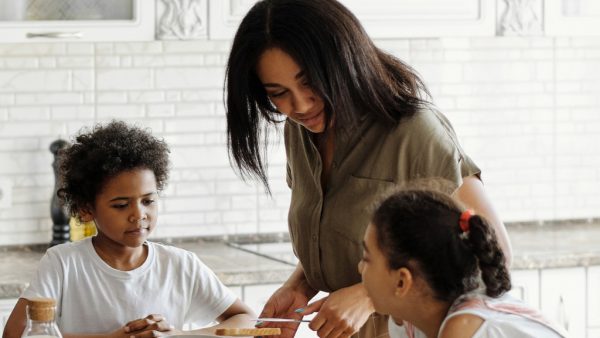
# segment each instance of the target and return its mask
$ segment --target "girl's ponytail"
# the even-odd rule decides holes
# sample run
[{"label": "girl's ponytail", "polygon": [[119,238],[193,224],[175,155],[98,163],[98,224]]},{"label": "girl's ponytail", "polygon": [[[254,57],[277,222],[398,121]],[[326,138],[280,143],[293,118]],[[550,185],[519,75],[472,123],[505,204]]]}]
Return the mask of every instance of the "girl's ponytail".
[{"label": "girl's ponytail", "polygon": [[510,276],[506,266],[506,260],[499,245],[496,237],[489,225],[482,217],[475,215],[468,218],[468,234],[466,239],[471,247],[473,254],[477,257],[482,279],[486,286],[486,294],[491,297],[497,297],[507,291],[511,288]]}]

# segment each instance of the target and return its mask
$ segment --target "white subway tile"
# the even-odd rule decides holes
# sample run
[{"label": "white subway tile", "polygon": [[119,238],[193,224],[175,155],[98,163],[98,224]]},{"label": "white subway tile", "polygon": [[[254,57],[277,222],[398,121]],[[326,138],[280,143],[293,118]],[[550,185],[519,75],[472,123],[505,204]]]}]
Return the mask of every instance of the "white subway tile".
[{"label": "white subway tile", "polygon": [[171,155],[171,159],[174,167],[177,167],[182,169],[191,168],[197,168],[197,170],[204,170],[201,168],[208,167],[213,168],[218,167],[225,168],[229,168],[229,159],[227,155],[227,151],[224,144],[221,146],[206,146],[199,148],[180,148],[172,149]]},{"label": "white subway tile", "polygon": [[113,54],[125,55],[146,54],[158,54],[163,52],[162,43],[161,41],[154,41],[150,42],[124,42],[114,43]]},{"label": "white subway tile", "polygon": [[213,103],[208,103],[204,102],[202,103],[195,103],[177,104],[175,107],[177,117],[178,116],[183,116],[187,117],[196,116],[200,117],[201,116],[215,116],[215,108]]},{"label": "white subway tile", "polygon": [[45,93],[23,94],[16,94],[15,96],[17,105],[43,105],[66,104],[79,104],[83,103],[83,98],[82,94],[78,93],[66,92],[59,92],[55,93]]},{"label": "white subway tile", "polygon": [[72,73],[72,89],[78,91],[84,91],[93,90],[95,86],[95,79],[93,70],[83,70],[80,69],[76,70],[72,70],[71,75]]},{"label": "white subway tile", "polygon": [[94,55],[94,44],[92,43],[68,43],[67,45],[66,43],[67,54],[72,55]]},{"label": "white subway tile", "polygon": [[43,71],[37,70],[35,71],[0,71],[0,92],[13,92],[17,91],[24,92],[32,92],[39,91],[43,92],[48,91],[69,91],[70,75],[68,71]]},{"label": "white subway tile", "polygon": [[153,88],[153,77],[151,71],[146,69],[99,69],[96,75],[97,89],[101,91],[106,90],[140,90]]},{"label": "white subway tile", "polygon": [[210,68],[186,68],[176,68],[156,69],[156,88],[163,89],[175,89],[204,88],[223,88],[224,69],[218,67]]},{"label": "white subway tile", "polygon": [[36,56],[59,55],[65,55],[66,51],[66,45],[62,43],[28,43],[24,44],[0,44],[0,55],[7,56]]},{"label": "white subway tile", "polygon": [[139,118],[145,116],[144,106],[140,105],[98,105],[96,114],[99,119],[124,119]]},{"label": "white subway tile", "polygon": [[39,67],[39,59],[35,57],[24,57],[13,57],[9,58],[7,57],[2,59],[3,63],[2,69],[35,69]]},{"label": "white subway tile", "polygon": [[211,196],[217,193],[216,186],[218,182],[216,182],[209,180],[194,182],[179,182],[173,185],[175,191],[176,197],[191,196]]},{"label": "white subway tile", "polygon": [[[0,134],[0,152],[8,153],[9,152],[14,152],[33,151],[39,149],[39,140],[34,138],[2,138],[5,136],[2,134]],[[0,155],[1,156],[8,156],[6,155]]]},{"label": "white subway tile", "polygon": [[57,64],[59,68],[67,68],[71,69],[76,68],[90,68],[94,67],[94,58],[86,56],[67,56],[63,57],[57,57]]},{"label": "white subway tile", "polygon": [[8,137],[38,137],[42,135],[57,135],[64,131],[64,125],[60,123],[54,123],[49,121],[45,122],[29,121],[10,121],[4,122],[0,124],[0,134],[3,138]]},{"label": "white subway tile", "polygon": [[98,93],[97,92],[96,97],[98,104],[124,103],[128,102],[127,97],[127,93],[122,91],[114,92],[103,91]]},{"label": "white subway tile", "polygon": [[225,132],[226,128],[225,124],[223,119],[215,118],[195,118],[175,119],[165,122],[165,131],[169,133],[180,132],[197,132],[220,131]]},{"label": "white subway tile", "polygon": [[96,56],[95,61],[95,66],[99,68],[119,68],[121,64],[120,65],[121,60],[120,57],[116,56],[108,55],[110,56]]},{"label": "white subway tile", "polygon": [[193,40],[186,41],[162,41],[164,52],[168,54],[189,53],[196,53],[219,52],[227,53],[230,49],[231,45],[231,41],[223,41]]},{"label": "white subway tile", "polygon": [[198,133],[185,133],[177,132],[173,134],[167,134],[163,135],[167,143],[171,146],[198,146],[207,144],[205,135]]},{"label": "white subway tile", "polygon": [[33,106],[27,107],[15,107],[9,108],[9,119],[13,121],[30,121],[49,120],[50,116],[49,108],[45,107]]},{"label": "white subway tile", "polygon": [[175,112],[174,105],[170,104],[162,104],[152,103],[154,104],[149,104],[146,108],[146,112],[148,117],[171,117],[175,116]]},{"label": "white subway tile", "polygon": [[134,103],[150,103],[165,102],[165,93],[162,91],[133,91],[128,93],[129,100],[127,101]]},{"label": "white subway tile", "polygon": [[95,116],[95,108],[92,106],[51,106],[51,116],[53,120],[92,120]]},{"label": "white subway tile", "polygon": [[55,69],[57,66],[57,59],[54,57],[40,57],[39,60],[39,67],[45,69]]}]

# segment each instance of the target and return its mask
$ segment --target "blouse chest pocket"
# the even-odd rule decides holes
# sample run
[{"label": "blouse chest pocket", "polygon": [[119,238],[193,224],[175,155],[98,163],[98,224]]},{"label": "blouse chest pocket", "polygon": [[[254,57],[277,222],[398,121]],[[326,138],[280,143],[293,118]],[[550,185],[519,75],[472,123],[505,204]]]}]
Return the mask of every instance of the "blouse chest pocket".
[{"label": "blouse chest pocket", "polygon": [[332,231],[340,235],[353,242],[361,243],[363,238],[364,232],[369,223],[376,204],[379,201],[396,186],[392,181],[362,177],[350,175],[345,183],[344,181],[333,197],[332,209],[327,216],[328,218],[327,223],[331,224]]}]

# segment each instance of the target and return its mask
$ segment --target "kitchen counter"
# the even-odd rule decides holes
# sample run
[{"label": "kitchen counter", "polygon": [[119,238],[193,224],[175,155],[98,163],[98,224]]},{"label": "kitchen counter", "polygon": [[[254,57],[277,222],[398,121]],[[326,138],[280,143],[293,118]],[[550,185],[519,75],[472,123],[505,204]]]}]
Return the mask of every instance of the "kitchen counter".
[{"label": "kitchen counter", "polygon": [[[231,286],[282,283],[294,269],[297,260],[285,235],[258,235],[260,236],[229,238],[225,241],[210,239],[189,239],[165,241],[154,241],[169,243],[196,253],[206,265],[210,267],[225,284]],[[600,265],[600,222],[534,225],[530,224],[511,224],[507,226],[513,247],[513,256],[512,270],[556,268]],[[0,298],[17,298],[32,276],[43,253],[43,246],[32,246],[28,247],[0,247]]]}]

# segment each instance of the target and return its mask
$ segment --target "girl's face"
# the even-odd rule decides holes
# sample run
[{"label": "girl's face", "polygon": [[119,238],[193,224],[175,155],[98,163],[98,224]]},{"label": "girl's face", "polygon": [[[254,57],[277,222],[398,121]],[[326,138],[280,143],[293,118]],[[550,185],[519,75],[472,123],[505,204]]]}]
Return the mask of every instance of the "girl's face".
[{"label": "girl's face", "polygon": [[264,51],[259,60],[256,71],[258,76],[264,87],[270,100],[274,104],[278,111],[294,121],[300,124],[313,133],[320,133],[324,131],[326,126],[326,119],[323,100],[320,96],[315,94],[305,76],[304,72],[292,58],[290,55],[278,48],[271,48]]},{"label": "girl's face", "polygon": [[373,224],[369,224],[364,235],[363,246],[363,257],[357,266],[362,277],[362,282],[366,289],[372,301],[377,312],[383,314],[391,314],[398,280],[396,271],[389,269],[387,263],[387,259],[379,248],[376,237],[376,229]]},{"label": "girl's face", "polygon": [[155,227],[157,220],[157,201],[158,197],[155,174],[150,169],[135,169],[123,172],[107,180],[101,191],[96,197],[93,211],[83,217],[93,219],[98,229],[98,240],[105,240],[122,247],[135,248],[141,246]]}]

